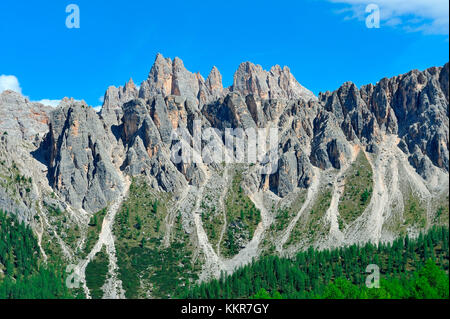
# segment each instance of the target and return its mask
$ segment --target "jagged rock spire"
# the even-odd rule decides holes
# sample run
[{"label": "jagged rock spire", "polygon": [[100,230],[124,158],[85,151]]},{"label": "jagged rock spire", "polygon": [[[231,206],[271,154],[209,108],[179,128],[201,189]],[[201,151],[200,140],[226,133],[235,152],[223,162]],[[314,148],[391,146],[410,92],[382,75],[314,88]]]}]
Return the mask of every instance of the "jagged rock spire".
[{"label": "jagged rock spire", "polygon": [[211,71],[206,81],[206,86],[209,91],[213,96],[217,97],[221,96],[224,90],[222,80],[222,76],[216,66],[214,66]]},{"label": "jagged rock spire", "polygon": [[[182,60],[177,57],[172,60],[169,58],[165,58],[160,54],[158,54],[152,67],[147,80],[141,86],[139,96],[145,99],[158,94],[165,96],[174,95],[181,96],[190,99],[198,104],[203,104],[210,100],[214,96],[203,78],[199,73],[192,73],[186,69]],[[221,76],[217,71],[218,75],[214,74],[210,82],[210,87],[214,86],[214,91],[217,95],[221,88],[217,87],[217,79],[213,77]]]},{"label": "jagged rock spire", "polygon": [[122,105],[138,97],[139,92],[131,77],[130,80],[122,87],[121,85],[120,87],[110,86],[107,90],[105,94],[102,108],[101,113],[104,118],[108,119],[112,123],[116,125],[120,123],[121,117],[123,113],[122,109]]},{"label": "jagged rock spire", "polygon": [[271,68],[269,72],[264,70],[260,65],[256,65],[250,62],[243,62],[239,67],[234,76],[234,82],[231,90],[245,95],[253,95],[263,99],[276,99],[280,98],[289,99],[294,99],[303,98],[307,100],[318,100],[312,92],[301,86],[291,73],[289,68],[287,67],[282,68],[277,65]]}]

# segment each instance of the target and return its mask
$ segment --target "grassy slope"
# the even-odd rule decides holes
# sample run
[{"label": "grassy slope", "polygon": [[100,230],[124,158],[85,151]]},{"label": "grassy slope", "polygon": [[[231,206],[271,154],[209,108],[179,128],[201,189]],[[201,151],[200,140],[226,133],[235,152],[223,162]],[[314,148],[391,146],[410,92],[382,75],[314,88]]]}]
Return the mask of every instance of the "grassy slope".
[{"label": "grassy slope", "polygon": [[227,257],[231,257],[238,253],[239,249],[243,248],[245,244],[251,240],[256,229],[261,220],[261,215],[259,210],[255,206],[248,196],[244,192],[241,186],[242,178],[242,171],[237,170],[233,178],[231,187],[229,190],[225,200],[225,204],[227,220],[227,230],[221,248],[222,254]]},{"label": "grassy slope", "polygon": [[[117,238],[116,244],[119,270],[119,276],[123,283],[127,298],[168,298],[179,292],[191,281],[197,279],[196,274],[200,266],[193,256],[193,248],[189,236],[183,229],[181,215],[175,216],[172,227],[167,226],[168,215],[167,208],[170,197],[166,194],[157,194],[151,191],[150,187],[142,180],[135,179],[131,185],[128,199],[123,203],[118,213],[114,229],[114,233]],[[163,237],[170,230],[170,243],[168,247],[163,246]]]},{"label": "grassy slope", "polygon": [[328,227],[323,222],[323,218],[330,205],[332,197],[332,188],[328,185],[324,185],[320,190],[311,208],[303,214],[302,219],[297,222],[291,233],[291,235],[285,245],[287,246],[298,243],[302,239],[306,241],[310,244],[312,244],[316,238],[326,233]]},{"label": "grassy slope", "polygon": [[372,186],[373,182],[372,179],[373,173],[370,165],[363,151],[360,151],[354,163],[349,168],[345,174],[345,189],[340,199],[338,208],[339,212],[339,228],[342,230],[349,224],[356,220],[364,211],[370,202],[372,194]]}]

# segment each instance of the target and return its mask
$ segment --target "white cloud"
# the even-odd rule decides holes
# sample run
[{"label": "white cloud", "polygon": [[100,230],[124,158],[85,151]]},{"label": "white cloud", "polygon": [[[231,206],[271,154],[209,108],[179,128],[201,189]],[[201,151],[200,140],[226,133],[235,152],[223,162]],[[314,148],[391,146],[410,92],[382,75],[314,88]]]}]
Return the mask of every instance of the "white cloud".
[{"label": "white cloud", "polygon": [[6,90],[11,90],[19,93],[23,93],[21,88],[18,80],[16,76],[10,75],[0,75],[0,93],[1,93]]},{"label": "white cloud", "polygon": [[35,102],[40,103],[47,106],[56,107],[60,104],[61,100],[57,100],[43,99],[44,100],[37,101]]},{"label": "white cloud", "polygon": [[350,12],[346,10],[341,10],[337,13],[346,14],[346,19],[351,18],[365,19],[365,9],[368,4],[377,4],[380,8],[380,13],[382,22],[381,26],[400,27],[409,32],[422,32],[426,34],[441,34],[448,35],[449,31],[449,0],[327,0],[334,3],[340,3],[350,5]]},{"label": "white cloud", "polygon": [[[22,92],[19,81],[17,77],[13,75],[0,75],[0,93],[1,93],[6,90],[11,90],[19,93],[23,95]],[[38,103],[55,108],[58,107],[62,100],[63,99],[41,99],[43,100],[35,101],[30,101],[33,103]],[[31,99],[27,96],[23,96],[29,100]]]},{"label": "white cloud", "polygon": [[[22,89],[21,89],[19,81],[17,77],[13,75],[0,75],[0,93],[6,90],[11,90],[16,92],[22,94]],[[61,100],[42,99],[44,100],[37,101],[33,101],[41,104],[53,107],[57,107],[61,101]],[[25,96],[28,100],[29,98]]]},{"label": "white cloud", "polygon": [[91,107],[97,112],[100,112],[102,108],[104,101],[104,96],[100,96],[102,97],[99,97],[99,102],[103,103],[102,104],[102,105],[95,106]]}]

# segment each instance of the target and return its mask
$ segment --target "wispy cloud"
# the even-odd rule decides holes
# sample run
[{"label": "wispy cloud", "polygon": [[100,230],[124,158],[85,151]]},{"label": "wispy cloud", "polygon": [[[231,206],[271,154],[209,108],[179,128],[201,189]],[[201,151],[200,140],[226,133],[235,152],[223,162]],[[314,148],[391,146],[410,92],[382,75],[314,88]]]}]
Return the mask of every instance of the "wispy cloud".
[{"label": "wispy cloud", "polygon": [[408,32],[421,32],[425,34],[440,34],[449,35],[449,0],[326,0],[330,2],[350,5],[348,7],[335,12],[345,15],[344,19],[365,19],[365,9],[368,4],[375,4],[379,5],[382,24],[386,26],[400,28]]},{"label": "wispy cloud", "polygon": [[10,75],[0,75],[0,93],[7,90],[11,90],[19,93],[23,93],[21,88],[18,80],[16,76]]},{"label": "wispy cloud", "polygon": [[94,106],[93,107],[93,108],[96,112],[100,112],[102,108],[104,102],[104,96],[100,96],[102,97],[99,97],[98,101],[99,99],[99,101],[102,105]]},{"label": "wispy cloud", "polygon": [[0,75],[0,94],[4,91],[9,90],[14,91],[22,95],[29,100],[34,103],[38,103],[55,108],[58,107],[62,99],[44,99],[36,101],[31,101],[31,99],[27,96],[23,95],[21,86],[19,81],[17,77],[13,75]]},{"label": "wispy cloud", "polygon": [[47,106],[56,107],[60,104],[61,100],[57,100],[43,99],[44,100],[37,101],[35,102],[40,103]]}]

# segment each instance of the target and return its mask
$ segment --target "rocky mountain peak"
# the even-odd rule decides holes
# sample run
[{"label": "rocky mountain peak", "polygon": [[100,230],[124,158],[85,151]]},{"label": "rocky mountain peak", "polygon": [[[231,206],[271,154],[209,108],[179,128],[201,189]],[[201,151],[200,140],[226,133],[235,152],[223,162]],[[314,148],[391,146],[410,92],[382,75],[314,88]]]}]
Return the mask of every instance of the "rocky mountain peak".
[{"label": "rocky mountain peak", "polygon": [[281,68],[279,65],[272,67],[270,71],[265,71],[260,65],[256,65],[250,62],[245,62],[240,64],[240,65],[234,76],[234,82],[231,90],[234,91],[239,92],[245,96],[250,95],[256,96],[263,100],[268,99],[297,99],[302,98],[306,100],[318,100],[313,93],[302,86],[298,82],[291,73],[288,67]]},{"label": "rocky mountain peak", "polygon": [[182,59],[175,57],[174,59],[166,58],[161,54],[157,55],[148,77],[141,85],[138,93],[132,79],[122,88],[110,87],[105,95],[103,110],[105,114],[111,109],[116,110],[118,105],[122,105],[137,97],[147,100],[156,95],[167,97],[171,95],[184,97],[199,105],[207,104],[225,96],[230,91],[239,92],[242,96],[253,95],[261,100],[272,99],[294,99],[317,100],[313,93],[300,85],[287,66],[282,68],[277,65],[266,71],[259,65],[248,62],[241,63],[234,76],[234,83],[229,89],[223,88],[222,76],[217,67],[213,67],[206,81],[200,73],[193,73],[186,69]]},{"label": "rocky mountain peak", "polygon": [[173,61],[173,67],[174,69],[183,70],[183,69],[185,70],[184,62],[178,57],[175,57]]},{"label": "rocky mountain peak", "polygon": [[207,79],[205,84],[208,89],[213,95],[218,97],[218,96],[222,95],[223,91],[224,91],[221,73],[219,71],[216,66],[214,66],[211,71]]},{"label": "rocky mountain peak", "polygon": [[137,88],[132,78],[130,78],[130,80],[126,83],[123,92],[124,90],[124,93],[132,92],[134,92],[132,91],[137,92]]},{"label": "rocky mountain peak", "polygon": [[6,90],[2,92],[0,92],[0,99],[3,103],[8,102],[12,103],[13,102],[20,102],[25,103],[29,101],[23,96],[19,93],[11,90]]},{"label": "rocky mountain peak", "polygon": [[121,108],[123,104],[135,99],[139,96],[139,92],[131,77],[130,80],[123,86],[118,87],[110,86],[105,93],[103,105],[101,113],[104,118],[108,119],[114,124],[118,124],[123,113]]},{"label": "rocky mountain peak", "polygon": [[188,71],[185,67],[183,62],[180,58],[176,57],[173,61],[169,58],[165,58],[160,54],[158,54],[150,72],[148,79],[141,85],[139,96],[142,98],[147,99],[155,95],[160,94],[164,96],[175,95],[188,97],[197,100],[199,95],[201,83],[204,82],[202,78]]},{"label": "rocky mountain peak", "polygon": [[48,115],[52,109],[51,107],[42,105],[43,104],[30,102],[27,98],[16,92],[9,90],[0,93],[0,134],[6,132],[9,136],[13,136],[17,138],[30,141],[34,140],[38,136],[42,136],[48,129]]},{"label": "rocky mountain peak", "polygon": [[155,59],[153,67],[155,67],[155,68],[159,66],[170,65],[172,64],[172,59],[170,58],[166,58],[160,53],[158,53]]}]

